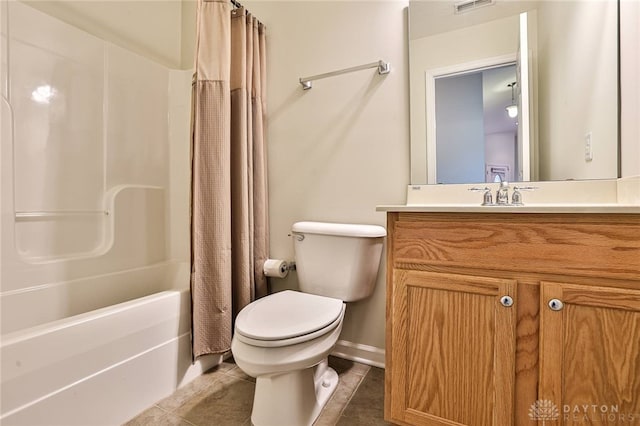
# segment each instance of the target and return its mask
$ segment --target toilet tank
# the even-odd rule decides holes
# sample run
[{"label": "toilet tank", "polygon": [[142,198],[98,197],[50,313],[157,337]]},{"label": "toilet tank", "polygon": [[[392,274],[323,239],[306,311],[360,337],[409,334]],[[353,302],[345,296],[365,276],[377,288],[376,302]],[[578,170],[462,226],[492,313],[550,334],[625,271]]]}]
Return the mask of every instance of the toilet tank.
[{"label": "toilet tank", "polygon": [[292,226],[296,264],[300,290],[304,292],[340,299],[346,302],[361,300],[371,295],[375,286],[382,253],[383,241],[387,231],[383,227],[375,225],[347,224],[318,222],[297,222]]}]

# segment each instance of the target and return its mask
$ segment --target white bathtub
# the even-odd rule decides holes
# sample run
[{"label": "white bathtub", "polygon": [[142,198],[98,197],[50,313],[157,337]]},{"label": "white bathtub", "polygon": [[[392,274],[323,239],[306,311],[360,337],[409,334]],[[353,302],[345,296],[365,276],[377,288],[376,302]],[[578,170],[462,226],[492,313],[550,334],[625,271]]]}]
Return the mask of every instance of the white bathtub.
[{"label": "white bathtub", "polygon": [[179,289],[188,287],[189,279],[188,264],[179,262],[160,262],[153,265],[133,268],[75,279],[43,284],[0,293],[1,317],[1,335],[6,334],[102,308],[163,291]]},{"label": "white bathtub", "polygon": [[[190,293],[188,288],[167,289],[142,297],[59,319],[51,319],[51,311],[45,322],[3,334],[0,345],[1,373],[1,407],[0,424],[5,425],[83,425],[116,425],[121,424],[220,361],[218,356],[205,358],[192,365],[190,347]],[[136,294],[127,287],[153,289],[151,285],[136,286],[136,282],[158,279],[156,288],[170,288],[166,279],[179,277],[170,281],[188,284],[188,272],[183,264],[166,263],[125,273],[112,274],[112,283],[122,286],[125,297]],[[29,303],[28,294],[36,298],[49,297],[53,300],[74,299],[72,292],[83,288],[84,282],[76,280],[66,284],[60,283],[43,289],[44,293],[35,291],[9,295],[19,297],[22,308],[39,305]],[[103,294],[97,286],[95,301],[108,305],[114,301],[103,299]],[[86,293],[76,298],[83,301],[83,306],[96,307]],[[109,276],[88,278],[94,284],[101,282],[107,283]]]}]

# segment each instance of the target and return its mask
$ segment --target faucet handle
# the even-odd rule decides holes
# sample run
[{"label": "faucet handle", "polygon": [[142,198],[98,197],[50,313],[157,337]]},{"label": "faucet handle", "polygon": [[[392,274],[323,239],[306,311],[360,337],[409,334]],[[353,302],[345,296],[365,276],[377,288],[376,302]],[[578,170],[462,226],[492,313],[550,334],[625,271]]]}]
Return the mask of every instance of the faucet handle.
[{"label": "faucet handle", "polygon": [[483,197],[483,201],[481,205],[485,206],[488,205],[493,205],[493,199],[490,188],[486,187],[482,188],[474,187],[467,189],[470,191],[475,192],[479,192],[483,191],[484,192]]},{"label": "faucet handle", "polygon": [[519,189],[516,185],[513,190],[511,204],[516,206],[523,205],[522,200],[522,196],[520,192],[520,187]]},{"label": "faucet handle", "polygon": [[511,204],[516,206],[523,205],[522,199],[522,195],[519,191],[533,191],[539,189],[538,187],[530,186],[526,186],[522,187],[514,186],[512,195],[512,199]]}]

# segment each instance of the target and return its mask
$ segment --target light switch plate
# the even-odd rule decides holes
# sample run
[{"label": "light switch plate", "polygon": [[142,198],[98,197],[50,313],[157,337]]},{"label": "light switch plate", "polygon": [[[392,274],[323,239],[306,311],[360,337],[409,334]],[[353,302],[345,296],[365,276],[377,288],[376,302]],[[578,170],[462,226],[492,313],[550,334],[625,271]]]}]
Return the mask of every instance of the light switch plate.
[{"label": "light switch plate", "polygon": [[585,145],[585,162],[589,162],[593,160],[593,155],[592,138],[592,134],[593,133],[589,132],[585,135],[585,141],[584,139]]}]

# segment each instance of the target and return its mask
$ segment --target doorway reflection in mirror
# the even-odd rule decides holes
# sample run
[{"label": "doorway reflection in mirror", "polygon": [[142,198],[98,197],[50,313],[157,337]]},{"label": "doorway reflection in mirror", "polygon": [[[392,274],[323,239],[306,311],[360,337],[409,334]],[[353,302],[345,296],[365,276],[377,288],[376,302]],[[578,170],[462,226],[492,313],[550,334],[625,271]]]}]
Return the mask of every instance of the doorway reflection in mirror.
[{"label": "doorway reflection in mirror", "polygon": [[437,165],[437,183],[493,182],[498,169],[505,180],[514,180],[513,170],[519,176],[517,156],[517,120],[508,116],[505,112],[505,106],[515,102],[512,90],[516,75],[516,66],[513,63],[499,66],[442,76],[435,78],[436,151]]}]

